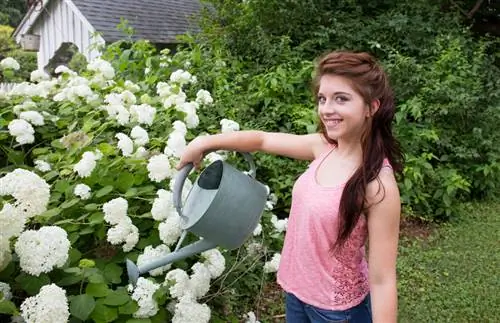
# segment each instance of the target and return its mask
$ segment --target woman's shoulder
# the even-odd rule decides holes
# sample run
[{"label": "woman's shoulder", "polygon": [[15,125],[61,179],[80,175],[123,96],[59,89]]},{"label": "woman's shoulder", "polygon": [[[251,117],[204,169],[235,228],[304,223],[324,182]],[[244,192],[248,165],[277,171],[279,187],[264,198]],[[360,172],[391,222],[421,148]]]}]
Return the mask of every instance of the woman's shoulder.
[{"label": "woman's shoulder", "polygon": [[336,145],[336,144],[329,142],[322,133],[316,133],[312,135],[311,136],[311,144],[313,148],[313,152],[315,157],[315,159],[330,151],[337,146]]}]

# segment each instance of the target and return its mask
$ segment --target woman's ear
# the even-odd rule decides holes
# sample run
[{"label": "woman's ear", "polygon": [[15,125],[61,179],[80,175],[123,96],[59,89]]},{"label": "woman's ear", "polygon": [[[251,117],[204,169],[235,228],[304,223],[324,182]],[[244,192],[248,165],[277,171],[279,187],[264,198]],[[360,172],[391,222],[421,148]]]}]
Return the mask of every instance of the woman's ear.
[{"label": "woman's ear", "polygon": [[369,118],[374,116],[374,115],[378,110],[380,106],[380,102],[379,99],[376,99],[372,101],[369,107],[366,117]]}]

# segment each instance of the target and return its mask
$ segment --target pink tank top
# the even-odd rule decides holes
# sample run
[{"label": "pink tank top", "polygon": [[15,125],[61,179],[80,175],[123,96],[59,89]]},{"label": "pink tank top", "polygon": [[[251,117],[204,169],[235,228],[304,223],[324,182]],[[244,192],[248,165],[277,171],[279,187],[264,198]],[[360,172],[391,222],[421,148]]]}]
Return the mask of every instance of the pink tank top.
[{"label": "pink tank top", "polygon": [[[341,196],[345,183],[334,187],[324,187],[318,184],[315,177],[317,168],[334,148],[323,153],[311,163],[309,167],[297,180],[292,190],[292,202],[288,225],[277,276],[277,281],[285,291],[292,293],[303,302],[323,309],[334,310],[346,310],[361,303],[369,292],[368,268],[365,256],[365,244],[368,232],[366,218],[362,216],[343,248],[332,253],[331,249],[337,237],[338,213]],[[388,165],[388,161],[384,161],[384,166]]]}]

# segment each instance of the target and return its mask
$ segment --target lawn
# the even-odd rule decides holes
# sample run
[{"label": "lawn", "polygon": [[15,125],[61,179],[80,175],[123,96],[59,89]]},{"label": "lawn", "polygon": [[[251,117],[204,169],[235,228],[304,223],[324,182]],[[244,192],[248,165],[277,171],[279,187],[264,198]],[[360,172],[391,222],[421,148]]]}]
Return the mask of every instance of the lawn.
[{"label": "lawn", "polygon": [[[500,266],[500,203],[485,203],[464,205],[465,216],[459,221],[435,227],[403,227],[398,261],[399,309],[399,322],[406,323],[435,322],[500,322],[500,281],[498,273]],[[264,289],[258,307],[258,316],[261,322],[284,322],[284,309],[281,293],[274,287]]]}]

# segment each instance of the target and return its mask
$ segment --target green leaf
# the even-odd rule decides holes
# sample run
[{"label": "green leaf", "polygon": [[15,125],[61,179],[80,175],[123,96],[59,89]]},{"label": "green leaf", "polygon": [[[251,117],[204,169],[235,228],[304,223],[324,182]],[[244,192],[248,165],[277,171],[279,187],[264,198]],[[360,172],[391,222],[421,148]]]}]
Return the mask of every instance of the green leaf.
[{"label": "green leaf", "polygon": [[151,323],[151,319],[147,318],[140,319],[136,318],[132,319],[130,319],[125,322],[128,323]]},{"label": "green leaf", "polygon": [[5,300],[0,301],[0,314],[7,314],[12,315],[17,314],[17,309],[14,303],[10,301],[3,299]]},{"label": "green leaf", "polygon": [[98,145],[98,149],[104,154],[102,155],[109,155],[113,154],[115,150],[113,146],[107,143],[101,143]]},{"label": "green leaf", "polygon": [[118,310],[120,314],[129,315],[130,315],[136,312],[138,308],[138,306],[136,302],[132,300],[126,303],[126,304],[119,307]]},{"label": "green leaf", "polygon": [[94,211],[98,209],[99,208],[99,204],[93,203],[91,203],[84,206],[84,208],[85,210],[90,211]]},{"label": "green leaf", "polygon": [[70,185],[68,181],[66,180],[58,180],[54,186],[54,191],[63,193],[63,192],[67,191],[66,190]]},{"label": "green leaf", "polygon": [[20,274],[20,275],[15,278],[16,282],[18,282],[22,289],[26,291],[30,296],[38,293],[41,287],[50,283],[50,279],[49,278],[46,274],[42,274],[39,276],[33,276],[23,273]]},{"label": "green leaf", "polygon": [[102,322],[111,322],[115,321],[118,317],[118,312],[117,308],[109,307],[104,304],[99,300],[98,302],[97,300],[93,313],[92,311],[91,317],[94,321],[99,323]]},{"label": "green leaf", "polygon": [[117,284],[121,283],[121,276],[123,272],[123,268],[114,263],[110,263],[105,266],[105,267],[103,271],[105,277],[110,283]]},{"label": "green leaf", "polygon": [[97,191],[95,195],[97,198],[102,197],[108,194],[113,191],[114,187],[110,185],[108,185],[104,187]]},{"label": "green leaf", "polygon": [[105,280],[102,274],[100,273],[94,273],[88,277],[88,281],[91,283],[97,283],[95,284],[101,283],[105,283]]},{"label": "green leaf", "polygon": [[119,190],[124,193],[130,188],[133,186],[134,182],[134,175],[131,173],[127,172],[123,172],[118,176],[118,180],[116,181],[116,185]]},{"label": "green leaf", "polygon": [[65,209],[69,208],[77,204],[80,200],[81,199],[76,198],[68,201],[63,202],[60,206],[60,208]]},{"label": "green leaf", "polygon": [[104,222],[104,214],[101,212],[95,212],[97,213],[93,213],[89,218],[89,222],[91,225],[95,225],[100,224]]},{"label": "green leaf", "polygon": [[89,283],[86,288],[86,294],[96,297],[103,297],[107,296],[110,290],[109,289],[106,283]]},{"label": "green leaf", "polygon": [[126,304],[127,302],[131,300],[130,296],[127,294],[125,290],[119,291],[120,290],[116,291],[110,291],[107,296],[103,299],[103,304],[108,305],[114,306],[118,306]]},{"label": "green leaf", "polygon": [[84,293],[83,295],[79,295],[72,298],[70,304],[70,313],[74,316],[84,321],[86,320],[93,311],[95,307],[95,301],[93,297]]},{"label": "green leaf", "polygon": [[61,213],[61,209],[59,208],[54,208],[49,210],[48,210],[40,214],[39,217],[49,219],[60,214]]},{"label": "green leaf", "polygon": [[74,274],[67,274],[69,275],[65,275],[62,279],[57,282],[57,285],[62,286],[69,286],[74,285],[82,281],[83,278],[82,275]]}]

